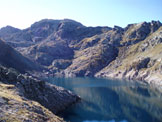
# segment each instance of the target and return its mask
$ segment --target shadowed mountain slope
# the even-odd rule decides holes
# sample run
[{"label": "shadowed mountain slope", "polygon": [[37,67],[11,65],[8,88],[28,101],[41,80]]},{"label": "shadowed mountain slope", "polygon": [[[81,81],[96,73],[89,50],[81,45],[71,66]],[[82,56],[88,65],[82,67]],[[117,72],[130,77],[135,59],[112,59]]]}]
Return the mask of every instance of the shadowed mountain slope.
[{"label": "shadowed mountain slope", "polygon": [[26,71],[33,71],[31,70],[39,71],[41,69],[39,65],[31,61],[27,58],[23,56],[21,55],[23,54],[21,54],[15,50],[3,41],[0,38],[0,63],[1,65],[14,68],[19,71],[24,73]]}]

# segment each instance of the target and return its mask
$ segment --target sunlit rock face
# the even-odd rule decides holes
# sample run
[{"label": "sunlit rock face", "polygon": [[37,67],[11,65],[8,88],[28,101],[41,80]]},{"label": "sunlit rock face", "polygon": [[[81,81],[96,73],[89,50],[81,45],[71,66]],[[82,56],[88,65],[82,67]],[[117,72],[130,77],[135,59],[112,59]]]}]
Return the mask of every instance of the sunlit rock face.
[{"label": "sunlit rock face", "polygon": [[[0,35],[6,42],[17,50],[23,55],[27,57],[31,60],[46,68],[47,74],[54,76],[65,76],[69,77],[76,76],[85,76],[108,77],[123,78],[130,79],[134,79],[142,81],[146,81],[149,83],[154,83],[161,84],[162,76],[161,64],[162,50],[161,46],[162,44],[162,31],[161,22],[157,21],[137,23],[135,24],[130,24],[126,27],[122,28],[118,26],[114,26],[114,28],[106,27],[87,27],[78,22],[69,19],[59,20],[44,19],[33,24],[29,28],[22,30],[17,29],[9,26],[5,27],[0,30]],[[59,67],[53,64],[58,61],[60,59]],[[68,59],[69,63],[65,67],[65,63]]]},{"label": "sunlit rock face", "polygon": [[162,70],[161,66],[162,67],[160,62],[162,61],[161,56],[162,58],[162,29],[161,25],[157,30],[157,26],[158,24],[154,22],[148,24],[153,28],[149,29],[151,30],[148,36],[144,37],[144,40],[141,40],[140,42],[133,44],[129,46],[120,47],[119,50],[118,57],[106,67],[96,74],[96,76],[114,77],[119,78],[126,78],[131,80],[132,79],[142,81],[147,81],[145,82],[154,84],[155,83],[161,85],[162,83]]}]

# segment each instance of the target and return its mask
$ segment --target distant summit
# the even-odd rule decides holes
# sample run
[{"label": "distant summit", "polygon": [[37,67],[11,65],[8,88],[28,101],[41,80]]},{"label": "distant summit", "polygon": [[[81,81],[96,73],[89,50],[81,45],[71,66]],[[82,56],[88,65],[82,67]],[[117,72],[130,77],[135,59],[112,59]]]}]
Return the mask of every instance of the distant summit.
[{"label": "distant summit", "polygon": [[0,29],[0,36],[9,36],[11,34],[16,33],[22,31],[19,29],[15,28],[11,26],[7,26]]}]

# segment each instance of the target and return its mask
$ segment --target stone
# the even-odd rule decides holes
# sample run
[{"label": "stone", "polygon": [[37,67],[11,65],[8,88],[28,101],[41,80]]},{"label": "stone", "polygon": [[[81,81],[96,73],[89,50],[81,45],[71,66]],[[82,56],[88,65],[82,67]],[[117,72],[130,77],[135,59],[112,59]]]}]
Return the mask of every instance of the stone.
[{"label": "stone", "polygon": [[[75,103],[80,100],[80,97],[74,94],[70,91],[63,89],[65,88],[55,86],[44,81],[39,80],[31,76],[27,76],[19,73],[14,70],[8,69],[4,67],[0,67],[0,80],[1,78],[0,85],[0,109],[4,112],[0,113],[0,117],[1,115],[3,116],[0,120],[0,121],[4,120],[4,122],[7,118],[13,120],[12,116],[7,116],[4,114],[12,110],[12,115],[16,117],[17,116],[19,121],[20,120],[27,119],[27,120],[36,121],[49,121],[53,122],[54,120],[57,122],[64,121],[53,114],[55,114],[62,111],[71,105]],[[25,115],[28,114],[31,116],[31,114],[36,114],[37,118],[31,118]],[[4,106],[10,106],[9,102],[13,105],[6,110]],[[18,112],[14,111],[16,110],[14,109],[21,110],[22,114]],[[37,117],[42,115],[42,118]],[[22,115],[25,114],[24,116]]]}]

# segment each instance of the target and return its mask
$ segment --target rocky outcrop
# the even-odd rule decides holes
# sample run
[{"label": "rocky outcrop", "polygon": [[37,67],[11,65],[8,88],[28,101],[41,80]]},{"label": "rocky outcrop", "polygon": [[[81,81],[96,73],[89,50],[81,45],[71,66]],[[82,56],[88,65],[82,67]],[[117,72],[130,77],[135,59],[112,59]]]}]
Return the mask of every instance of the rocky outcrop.
[{"label": "rocky outcrop", "polygon": [[0,82],[0,121],[3,122],[28,122],[26,121],[35,122],[63,122],[63,119],[60,118],[55,115],[47,109],[41,105],[37,102],[25,99],[17,93],[17,89],[14,85],[4,84]]},{"label": "rocky outcrop", "polygon": [[106,67],[99,72],[94,76],[99,77],[103,77],[120,78],[125,78],[131,80],[133,80],[144,81],[151,84],[155,84],[161,86],[162,84],[162,73],[161,64],[162,58],[161,60],[162,54],[162,32],[162,28],[161,26],[158,30],[153,33],[152,33],[146,38],[140,42],[136,44],[123,48],[119,48],[119,54],[117,58]]},{"label": "rocky outcrop", "polygon": [[[4,67],[0,66],[0,111],[2,111],[0,115],[1,116],[0,120],[6,121],[8,120],[31,121],[38,121],[36,122],[44,121],[48,121],[55,122],[64,121],[53,114],[53,113],[57,113],[65,109],[65,108],[78,101],[80,98],[71,92],[60,87],[55,86],[45,82],[33,78],[33,77],[20,74],[16,71],[13,69],[8,69]],[[5,108],[8,107],[8,109]]]},{"label": "rocky outcrop", "polygon": [[161,25],[162,24],[158,21],[153,21],[150,23],[144,22],[135,24],[129,25],[125,28],[125,32],[123,36],[123,40],[122,42],[123,44],[129,46],[127,45],[131,45],[139,42],[144,40],[148,35],[155,32]]},{"label": "rocky outcrop", "polygon": [[117,49],[111,45],[106,45],[98,44],[98,45],[84,49],[84,50],[77,51],[75,56],[76,56],[71,65],[64,71],[65,75],[65,76],[69,77],[74,76],[92,76],[97,72],[102,69],[102,68],[108,64],[113,60],[114,60],[117,55]]},{"label": "rocky outcrop", "polygon": [[29,99],[37,101],[55,113],[64,109],[71,104],[76,102],[80,98],[69,91],[68,90],[64,90],[63,88],[52,85],[44,81],[38,80],[32,77],[33,76],[28,76],[21,74],[20,74],[13,69],[9,69],[2,67],[0,67],[0,81],[4,83],[11,84],[15,85],[20,91],[20,95],[24,96]]}]

